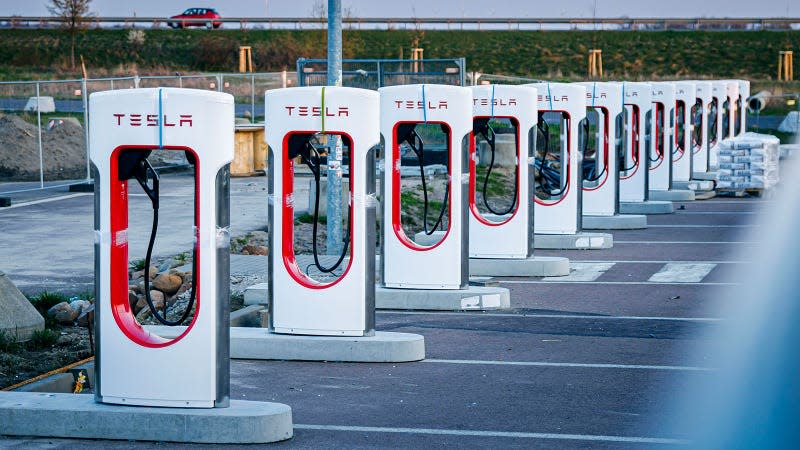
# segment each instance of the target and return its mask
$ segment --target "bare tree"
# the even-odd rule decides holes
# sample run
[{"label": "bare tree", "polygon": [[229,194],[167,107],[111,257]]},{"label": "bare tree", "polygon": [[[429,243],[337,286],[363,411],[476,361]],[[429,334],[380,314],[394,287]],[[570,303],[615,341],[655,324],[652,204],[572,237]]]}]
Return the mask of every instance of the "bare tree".
[{"label": "bare tree", "polygon": [[53,15],[62,19],[63,26],[68,30],[71,37],[71,49],[70,60],[71,68],[75,69],[75,56],[76,38],[78,31],[84,27],[89,10],[91,0],[49,0],[48,11]]}]

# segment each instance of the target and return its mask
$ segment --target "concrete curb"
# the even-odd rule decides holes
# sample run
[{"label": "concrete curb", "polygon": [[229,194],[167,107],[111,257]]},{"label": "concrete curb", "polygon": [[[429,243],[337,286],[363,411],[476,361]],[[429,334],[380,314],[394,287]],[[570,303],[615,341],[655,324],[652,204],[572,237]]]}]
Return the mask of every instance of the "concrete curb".
[{"label": "concrete curb", "polygon": [[[418,361],[425,358],[425,348],[423,336],[415,334],[390,332],[376,332],[374,336],[357,337],[292,335],[271,333],[265,328],[245,328],[233,327],[231,330],[230,355],[233,359],[278,360],[356,362],[405,362]],[[177,337],[186,327],[147,326],[148,330],[167,338]]]},{"label": "concrete curb", "polygon": [[612,216],[595,216],[585,215],[581,218],[584,229],[607,230],[622,230],[647,229],[647,219],[646,215],[629,215],[617,214]]},{"label": "concrete curb", "polygon": [[691,201],[695,200],[694,191],[690,190],[671,189],[666,191],[657,190],[653,190],[649,191],[649,198],[655,201]]},{"label": "concrete curb", "polygon": [[534,248],[539,249],[580,250],[607,249],[613,247],[613,235],[606,233],[578,232],[580,233],[567,235],[545,234],[535,234],[534,239]]},{"label": "concrete curb", "polygon": [[621,214],[643,214],[647,215],[654,214],[670,214],[674,213],[674,207],[671,201],[646,201],[644,202],[620,202],[619,210]]},{"label": "concrete curb", "polygon": [[712,181],[716,180],[717,173],[715,172],[693,172],[691,177],[693,180],[697,180]]},{"label": "concrete curb", "polygon": [[0,397],[0,435],[72,438],[219,444],[251,444],[276,442],[291,438],[293,434],[292,412],[289,406],[277,403],[231,400],[229,408],[193,409],[125,406],[95,403],[93,395],[14,392],[1,392]]},{"label": "concrete curb", "polygon": [[451,311],[474,310],[487,310],[506,309],[510,308],[510,293],[508,289],[490,286],[469,286],[465,289],[447,290],[410,289],[387,288],[377,285],[375,299],[377,309],[422,310]]},{"label": "concrete curb", "polygon": [[506,277],[562,276],[569,275],[569,258],[560,257],[535,256],[525,259],[510,259],[470,258],[469,263],[469,271],[471,276]]}]

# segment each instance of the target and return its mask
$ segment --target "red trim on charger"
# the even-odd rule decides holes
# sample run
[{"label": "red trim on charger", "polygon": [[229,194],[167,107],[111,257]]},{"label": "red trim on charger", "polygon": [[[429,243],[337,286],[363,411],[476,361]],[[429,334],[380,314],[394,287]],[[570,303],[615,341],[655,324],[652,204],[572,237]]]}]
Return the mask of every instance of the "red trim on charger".
[{"label": "red trim on charger", "polygon": [[[155,150],[159,146],[135,145],[123,145],[115,148],[111,154],[110,169],[110,231],[111,235],[110,256],[110,299],[112,314],[120,330],[133,342],[144,347],[153,348],[163,348],[179,342],[192,330],[200,314],[200,274],[193,273],[193,282],[195,286],[195,312],[192,321],[183,333],[173,339],[166,339],[144,330],[135,317],[128,300],[128,240],[127,236],[128,220],[128,181],[119,181],[118,176],[118,155],[124,150]],[[200,265],[199,232],[200,228],[199,199],[199,159],[196,152],[192,148],[181,146],[167,146],[160,149],[192,152],[195,158],[195,226],[196,230],[195,241],[195,264],[199,269]]]},{"label": "red trim on charger", "polygon": [[570,191],[570,173],[571,165],[570,161],[571,151],[571,117],[567,111],[561,110],[540,110],[540,112],[557,112],[561,113],[566,117],[568,125],[567,124],[568,129],[566,134],[567,138],[567,146],[566,157],[567,161],[566,172],[567,176],[566,181],[566,189],[557,201],[550,203],[542,201],[533,193],[534,201],[538,205],[549,207],[557,205],[563,201],[568,195]]},{"label": "red trim on charger", "polygon": [[[510,217],[504,221],[498,222],[492,222],[484,218],[479,211],[476,204],[476,197],[475,193],[477,173],[476,172],[476,164],[474,158],[476,155],[476,148],[475,144],[476,138],[471,131],[470,136],[470,151],[469,155],[470,171],[470,187],[469,200],[470,210],[474,217],[481,223],[487,226],[498,226],[503,225],[511,221],[516,215],[520,205],[521,195],[521,173],[517,168],[517,203]],[[515,126],[516,134],[516,149],[517,167],[522,162],[520,146],[520,128],[518,120],[512,116],[474,116],[473,119],[488,118],[503,118],[510,119]]]},{"label": "red trim on charger", "polygon": [[595,191],[604,185],[608,179],[609,175],[608,165],[609,157],[609,125],[610,127],[609,118],[609,113],[607,107],[595,107],[592,109],[598,109],[604,112],[604,125],[603,148],[604,146],[603,162],[605,169],[605,173],[603,179],[597,186],[591,187],[581,187],[585,191]]}]

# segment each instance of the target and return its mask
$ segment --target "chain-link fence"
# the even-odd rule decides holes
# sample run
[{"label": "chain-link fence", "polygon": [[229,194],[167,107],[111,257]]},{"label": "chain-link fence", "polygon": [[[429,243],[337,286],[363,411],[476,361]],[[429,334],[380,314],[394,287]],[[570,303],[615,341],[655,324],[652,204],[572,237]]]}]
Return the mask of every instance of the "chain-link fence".
[{"label": "chain-link fence", "polygon": [[[424,83],[429,84],[443,84],[461,86],[466,86],[465,61],[463,57],[452,59],[355,59],[342,61],[342,86],[370,89],[376,89],[387,86]],[[302,59],[297,60],[297,70],[298,82],[300,86],[323,86],[327,84],[327,60]]]},{"label": "chain-link fence", "polygon": [[32,190],[59,188],[73,184],[85,183],[90,177],[88,154],[88,97],[91,93],[110,90],[161,87],[180,87],[226,92],[234,96],[237,122],[263,122],[264,113],[263,94],[268,90],[297,84],[295,73],[280,72],[276,73],[215,74],[129,77],[48,81],[0,82],[0,196]]}]

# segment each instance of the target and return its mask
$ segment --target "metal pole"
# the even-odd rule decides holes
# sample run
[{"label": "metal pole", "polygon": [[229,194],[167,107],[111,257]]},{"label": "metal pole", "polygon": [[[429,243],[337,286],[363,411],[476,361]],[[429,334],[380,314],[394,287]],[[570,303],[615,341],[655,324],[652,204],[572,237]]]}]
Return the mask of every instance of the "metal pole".
[{"label": "metal pole", "polygon": [[43,156],[42,135],[41,113],[40,102],[40,85],[37,81],[36,85],[36,99],[37,119],[38,141],[39,158],[40,168],[40,188],[44,188]]},{"label": "metal pole", "polygon": [[[331,135],[328,141],[327,176],[327,251],[328,255],[337,255],[341,253],[343,241],[342,230],[342,195],[341,140]],[[327,85],[332,86],[342,86],[342,27],[341,0],[328,0],[328,42],[327,65]],[[321,114],[327,114],[323,110]]]},{"label": "metal pole", "polygon": [[87,80],[84,78],[82,81],[82,96],[83,106],[84,128],[84,134],[86,157],[86,180],[88,181],[91,177],[90,161],[89,144],[89,131],[88,110],[88,103]]}]

